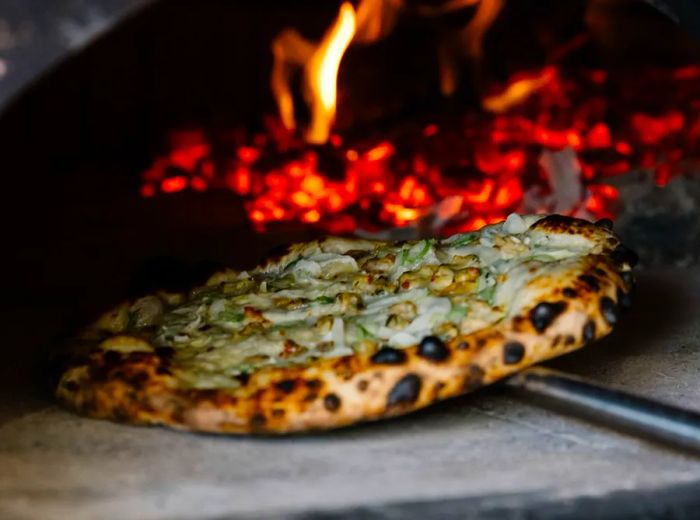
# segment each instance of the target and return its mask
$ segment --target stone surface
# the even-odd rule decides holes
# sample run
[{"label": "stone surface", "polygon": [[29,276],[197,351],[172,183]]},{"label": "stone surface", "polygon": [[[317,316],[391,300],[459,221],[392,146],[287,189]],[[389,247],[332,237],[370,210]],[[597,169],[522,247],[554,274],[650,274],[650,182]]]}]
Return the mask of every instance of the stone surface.
[{"label": "stone surface", "polygon": [[[0,518],[206,518],[335,517],[407,518],[524,517],[526,512],[552,517],[644,515],[648,517],[689,516],[700,503],[700,459],[641,441],[528,403],[494,388],[459,398],[406,417],[329,433],[279,438],[218,437],[123,425],[81,418],[56,407],[31,387],[14,386],[2,396],[0,436]],[[700,411],[700,362],[698,306],[700,299],[700,270],[642,273],[635,306],[611,338],[551,364],[601,382]],[[23,366],[18,360],[13,372],[19,381]]]}]

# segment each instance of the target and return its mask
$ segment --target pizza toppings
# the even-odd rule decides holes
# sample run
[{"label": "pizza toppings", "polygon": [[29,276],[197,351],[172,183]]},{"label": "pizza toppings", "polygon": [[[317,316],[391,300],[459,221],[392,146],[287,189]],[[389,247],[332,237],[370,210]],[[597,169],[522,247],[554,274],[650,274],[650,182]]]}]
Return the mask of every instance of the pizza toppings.
[{"label": "pizza toppings", "polygon": [[65,373],[57,391],[62,400],[89,414],[141,422],[157,422],[205,431],[280,432],[334,426],[401,413],[492,382],[528,364],[570,351],[608,333],[618,318],[618,311],[629,306],[633,282],[630,270],[636,259],[607,227],[569,218],[512,215],[503,223],[446,238],[392,243],[334,237],[290,247],[286,255],[250,271],[227,270],[211,277],[208,284],[181,295],[158,293],[118,307],[101,318],[81,339],[93,349]]},{"label": "pizza toppings", "polygon": [[[317,359],[340,357],[353,354],[371,356],[379,364],[401,362],[401,350],[418,344],[422,356],[435,362],[448,355],[443,342],[489,327],[508,317],[511,301],[528,280],[545,274],[547,267],[593,250],[597,244],[581,234],[555,238],[548,229],[561,225],[558,219],[539,227],[542,217],[511,215],[504,223],[488,226],[478,232],[460,233],[446,239],[427,239],[394,244],[381,242],[329,239],[292,248],[281,260],[247,272],[226,271],[212,277],[207,286],[194,289],[186,299],[174,305],[155,295],[140,299],[129,308],[120,310],[116,320],[126,313],[128,323],[119,325],[128,333],[155,329],[155,346],[173,348],[184,382],[196,388],[238,384],[239,376],[272,366],[281,367],[312,363]],[[530,319],[537,332],[543,332],[567,306],[564,302],[541,302],[530,311]],[[580,276],[581,282],[594,290],[598,283],[592,273]],[[575,299],[572,287],[564,295]],[[630,254],[618,251],[628,262]],[[607,317],[613,316],[606,303]]]}]

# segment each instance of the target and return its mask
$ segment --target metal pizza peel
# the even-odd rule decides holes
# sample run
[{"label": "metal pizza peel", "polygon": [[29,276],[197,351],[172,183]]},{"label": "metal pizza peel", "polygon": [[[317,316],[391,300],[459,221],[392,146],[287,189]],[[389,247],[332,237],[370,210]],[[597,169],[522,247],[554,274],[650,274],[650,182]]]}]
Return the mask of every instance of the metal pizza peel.
[{"label": "metal pizza peel", "polygon": [[600,425],[635,435],[670,447],[700,454],[700,414],[696,412],[599,384],[586,379],[563,372],[543,367],[532,367],[511,376],[503,382],[503,386],[518,395],[538,403],[545,404],[565,413],[594,422]]}]

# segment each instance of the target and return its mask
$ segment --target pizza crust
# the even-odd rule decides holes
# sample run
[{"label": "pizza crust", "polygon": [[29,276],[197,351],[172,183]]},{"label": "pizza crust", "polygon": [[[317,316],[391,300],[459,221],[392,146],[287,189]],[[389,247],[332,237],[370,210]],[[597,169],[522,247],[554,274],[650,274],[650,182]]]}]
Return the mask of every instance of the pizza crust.
[{"label": "pizza crust", "polygon": [[[420,344],[403,349],[384,347],[374,353],[322,359],[303,367],[265,367],[251,374],[240,387],[231,389],[184,389],[172,372],[172,349],[127,351],[93,349],[87,358],[66,369],[56,391],[60,401],[77,411],[93,417],[145,424],[159,424],[181,429],[222,433],[287,433],[332,428],[404,414],[444,399],[469,392],[531,365],[574,350],[608,334],[616,322],[620,306],[627,306],[633,282],[630,272],[637,256],[622,246],[616,236],[606,227],[567,217],[549,216],[531,225],[531,231],[558,241],[592,240],[596,245],[592,253],[558,262],[548,273],[529,279],[512,301],[506,318],[492,326],[442,342],[433,337],[424,338]],[[365,248],[364,240],[332,239],[315,243],[327,248]],[[285,258],[268,264],[271,269]]]}]

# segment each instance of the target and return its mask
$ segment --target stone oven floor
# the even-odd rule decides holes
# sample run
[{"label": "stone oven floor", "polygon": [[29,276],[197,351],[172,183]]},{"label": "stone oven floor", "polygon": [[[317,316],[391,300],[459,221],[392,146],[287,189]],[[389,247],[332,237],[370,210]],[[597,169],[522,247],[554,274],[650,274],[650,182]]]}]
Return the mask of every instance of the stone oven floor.
[{"label": "stone oven floor", "polygon": [[[280,438],[238,438],[180,433],[161,428],[143,428],[81,418],[64,411],[37,392],[21,386],[22,365],[4,368],[17,381],[0,396],[0,518],[288,518],[418,518],[525,517],[525,511],[544,517],[692,517],[700,503],[700,459],[678,453],[529,404],[493,389],[456,399],[408,417],[322,434]],[[635,306],[611,338],[552,365],[606,383],[700,411],[700,269],[642,272]]]}]

